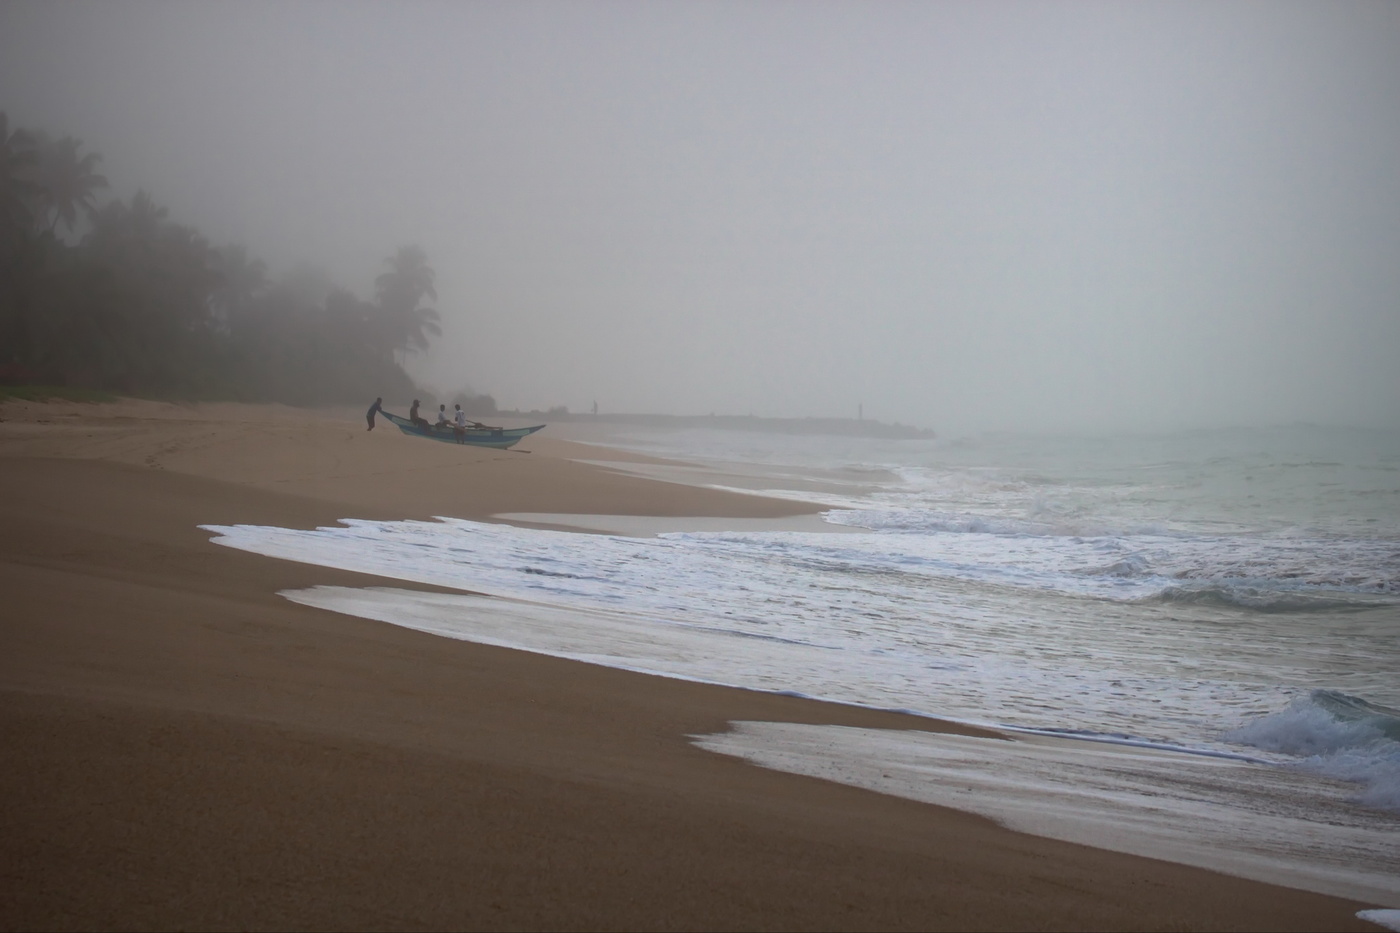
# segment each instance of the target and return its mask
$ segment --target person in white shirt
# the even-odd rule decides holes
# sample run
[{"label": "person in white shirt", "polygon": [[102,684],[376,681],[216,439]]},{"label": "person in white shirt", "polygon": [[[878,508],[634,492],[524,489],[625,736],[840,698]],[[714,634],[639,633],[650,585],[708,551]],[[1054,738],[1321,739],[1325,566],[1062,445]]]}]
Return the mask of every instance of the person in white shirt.
[{"label": "person in white shirt", "polygon": [[445,428],[449,426],[449,420],[445,410],[445,404],[440,404],[438,414],[437,412],[436,427],[439,428]]}]

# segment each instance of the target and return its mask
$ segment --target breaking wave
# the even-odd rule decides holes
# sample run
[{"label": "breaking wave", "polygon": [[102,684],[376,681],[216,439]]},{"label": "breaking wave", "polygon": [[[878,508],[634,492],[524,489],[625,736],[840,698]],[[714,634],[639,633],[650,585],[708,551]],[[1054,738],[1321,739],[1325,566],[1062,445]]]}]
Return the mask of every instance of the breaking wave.
[{"label": "breaking wave", "polygon": [[1264,613],[1361,611],[1389,603],[1364,594],[1350,597],[1333,594],[1312,593],[1247,584],[1218,583],[1193,586],[1169,586],[1145,600],[1163,603],[1241,608]]},{"label": "breaking wave", "polygon": [[1319,689],[1293,700],[1286,709],[1258,718],[1222,735],[1223,741],[1295,757],[1291,765],[1328,777],[1361,784],[1363,789],[1356,799],[1359,804],[1400,812],[1400,711],[1336,691]]}]

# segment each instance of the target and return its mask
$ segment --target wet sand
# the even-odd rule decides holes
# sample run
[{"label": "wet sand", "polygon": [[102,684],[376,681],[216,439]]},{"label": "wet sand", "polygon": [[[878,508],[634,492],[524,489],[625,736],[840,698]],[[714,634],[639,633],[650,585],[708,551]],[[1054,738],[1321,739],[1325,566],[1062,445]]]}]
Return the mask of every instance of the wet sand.
[{"label": "wet sand", "polygon": [[687,737],[721,731],[733,719],[933,729],[929,720],[658,678],[447,639],[295,605],[276,595],[283,588],[376,584],[375,578],[265,558],[213,545],[198,524],[266,523],[305,528],[343,518],[487,517],[501,512],[777,518],[813,511],[805,505],[649,480],[570,459],[606,460],[596,449],[536,434],[516,452],[468,450],[404,437],[385,424],[368,433],[358,412],[314,413],[269,406],[181,406],[128,401],[111,405],[0,405],[0,582],[5,598],[0,633],[0,720],[10,761],[1,778],[0,927],[23,928],[1268,929],[1376,929],[1353,917],[1360,904],[1011,832],[977,816],[757,767],[693,748]]}]

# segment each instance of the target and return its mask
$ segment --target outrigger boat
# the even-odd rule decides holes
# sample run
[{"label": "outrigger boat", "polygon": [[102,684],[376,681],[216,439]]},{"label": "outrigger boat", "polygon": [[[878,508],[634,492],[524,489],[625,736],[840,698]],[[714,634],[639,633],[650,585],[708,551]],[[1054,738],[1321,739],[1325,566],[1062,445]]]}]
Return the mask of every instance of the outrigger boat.
[{"label": "outrigger boat", "polygon": [[539,425],[521,428],[505,428],[482,425],[464,428],[448,425],[441,428],[412,422],[408,419],[380,410],[381,414],[405,434],[450,443],[504,449],[511,447],[525,437],[542,429],[546,425]]}]

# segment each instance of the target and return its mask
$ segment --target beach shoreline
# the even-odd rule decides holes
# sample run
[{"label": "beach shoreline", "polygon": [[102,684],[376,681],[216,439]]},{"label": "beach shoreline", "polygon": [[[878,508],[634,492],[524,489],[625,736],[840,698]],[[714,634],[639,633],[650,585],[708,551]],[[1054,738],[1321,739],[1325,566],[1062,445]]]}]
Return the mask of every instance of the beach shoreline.
[{"label": "beach shoreline", "polygon": [[443,516],[489,521],[508,513],[790,520],[820,507],[639,476],[581,460],[645,463],[653,459],[538,435],[507,453],[417,443],[384,425],[369,433],[356,413],[307,412],[273,406],[181,406],[125,401],[110,405],[8,403],[0,407],[0,478],[7,490],[0,572],[9,601],[2,664],[6,732],[24,765],[7,775],[3,927],[540,927],[1375,929],[1354,916],[1365,905],[1013,832],[966,813],[765,769],[696,748],[689,737],[722,732],[735,720],[977,732],[922,718],[654,677],[433,636],[289,603],[278,591],[319,585],[368,586],[383,580],[218,548],[198,525],[250,523],[309,528],[348,518],[391,520]]}]

